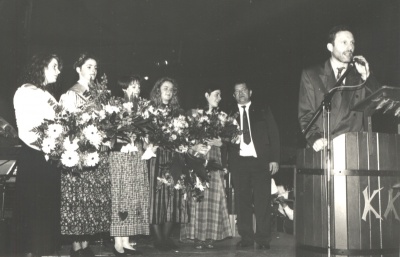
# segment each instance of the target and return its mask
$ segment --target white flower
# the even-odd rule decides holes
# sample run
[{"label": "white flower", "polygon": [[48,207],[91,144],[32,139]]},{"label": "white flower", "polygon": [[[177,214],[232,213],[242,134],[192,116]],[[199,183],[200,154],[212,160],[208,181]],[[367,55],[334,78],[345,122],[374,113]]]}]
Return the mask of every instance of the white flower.
[{"label": "white flower", "polygon": [[95,113],[97,112],[93,112],[91,115],[92,120],[93,119],[95,119],[99,116]]},{"label": "white flower", "polygon": [[138,150],[138,149],[133,143],[129,143],[131,144],[124,145],[121,149],[120,151],[124,153],[128,153],[137,152]]},{"label": "white flower", "polygon": [[75,151],[65,151],[61,156],[61,161],[63,165],[69,167],[73,167],[77,165],[79,160],[79,156],[77,152]]},{"label": "white flower", "polygon": [[227,118],[227,114],[226,113],[221,111],[218,115],[219,120],[224,123],[225,123]]},{"label": "white flower", "polygon": [[201,114],[205,113],[204,112],[203,109],[198,109],[198,113]]},{"label": "white flower", "polygon": [[100,120],[102,120],[106,118],[106,114],[105,110],[100,110],[99,112],[99,116]]},{"label": "white flower", "polygon": [[108,105],[103,106],[103,108],[106,112],[107,113],[111,114],[115,112],[115,113],[119,113],[119,109],[118,107],[107,104]]},{"label": "white flower", "polygon": [[144,153],[141,158],[141,160],[148,160],[154,157],[156,157],[156,155],[152,150],[151,148],[153,147],[148,147]]},{"label": "white flower", "polygon": [[174,134],[173,133],[170,137],[172,140],[173,141],[177,139],[177,136]]},{"label": "white flower", "polygon": [[157,113],[156,112],[156,111],[153,106],[149,106],[147,110],[149,110],[147,111],[153,114]]},{"label": "white flower", "polygon": [[123,105],[124,109],[128,111],[129,112],[131,112],[133,107],[133,103],[131,102],[126,102],[128,103],[123,103]]},{"label": "white flower", "polygon": [[205,189],[200,180],[196,175],[196,182],[195,186],[197,189],[198,187],[200,191],[204,191],[204,189]]},{"label": "white flower", "polygon": [[85,156],[85,158],[84,162],[85,166],[92,167],[98,164],[99,160],[99,154],[96,152],[92,152],[94,153],[90,153]]},{"label": "white flower", "polygon": [[47,154],[49,154],[51,151],[52,149],[53,151],[56,145],[55,143],[55,139],[53,138],[45,138],[44,140],[43,138],[42,147],[42,151]]},{"label": "white flower", "polygon": [[173,187],[177,190],[181,190],[183,188],[181,184],[179,183],[178,183]]},{"label": "white flower", "polygon": [[142,113],[142,117],[145,119],[149,118],[149,114],[150,115],[148,110],[146,110]]},{"label": "white flower", "polygon": [[157,180],[164,184],[168,186],[172,185],[170,184],[172,183],[168,182],[168,180],[164,178],[157,177]]},{"label": "white flower", "polygon": [[87,113],[83,113],[81,116],[81,122],[79,123],[83,124],[88,122],[91,118],[91,116]]},{"label": "white flower", "polygon": [[90,125],[85,128],[84,127],[83,133],[90,143],[92,144],[98,149],[102,141],[102,137],[99,132],[97,128],[93,125]]},{"label": "white flower", "polygon": [[47,134],[49,137],[54,139],[60,136],[63,131],[63,129],[62,125],[58,124],[52,124],[48,126]]},{"label": "white flower", "polygon": [[209,123],[209,119],[208,116],[202,116],[199,120],[200,122],[204,122],[204,121],[208,123]]},{"label": "white flower", "polygon": [[64,139],[63,145],[65,150],[68,151],[76,151],[79,147],[78,143],[78,139],[76,138],[71,142],[68,137]]}]

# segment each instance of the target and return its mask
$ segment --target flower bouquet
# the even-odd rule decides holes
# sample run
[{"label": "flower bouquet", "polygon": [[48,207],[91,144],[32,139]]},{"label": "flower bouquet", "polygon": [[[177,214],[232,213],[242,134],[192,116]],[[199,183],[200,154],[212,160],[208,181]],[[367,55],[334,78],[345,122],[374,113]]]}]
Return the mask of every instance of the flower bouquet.
[{"label": "flower bouquet", "polygon": [[154,131],[154,125],[151,118],[149,116],[145,111],[149,105],[149,101],[145,99],[139,98],[124,98],[114,97],[109,100],[109,105],[113,106],[117,106],[118,110],[115,110],[115,116],[113,122],[113,126],[110,127],[108,131],[108,136],[115,139],[112,142],[112,146],[114,146],[116,141],[121,142],[125,144],[121,150],[123,151],[127,150],[131,153],[130,148],[135,148],[133,141],[137,138],[146,139],[149,133],[153,133],[151,132]]},{"label": "flower bouquet", "polygon": [[98,165],[102,160],[102,145],[108,145],[105,131],[99,125],[100,116],[93,110],[89,112],[80,111],[72,113],[64,111],[60,106],[55,105],[56,112],[56,116],[54,120],[46,120],[39,126],[31,130],[38,135],[38,139],[32,144],[39,148],[44,153],[46,158],[57,163],[57,166],[61,167],[65,170],[75,172],[94,167]]},{"label": "flower bouquet", "polygon": [[229,116],[225,112],[217,110],[209,112],[205,112],[204,110],[200,109],[194,109],[188,118],[189,141],[193,144],[197,143],[201,143],[206,144],[206,140],[220,137],[224,141],[229,141],[236,137],[240,132],[239,127],[236,121],[237,115]]},{"label": "flower bouquet", "polygon": [[161,109],[154,109],[151,105],[145,113],[148,113],[152,120],[154,128],[152,132],[149,136],[149,140],[152,144],[157,145],[166,149],[183,153],[187,151],[189,145],[188,138],[188,124],[185,116],[183,115],[173,116],[171,109],[167,108]]}]

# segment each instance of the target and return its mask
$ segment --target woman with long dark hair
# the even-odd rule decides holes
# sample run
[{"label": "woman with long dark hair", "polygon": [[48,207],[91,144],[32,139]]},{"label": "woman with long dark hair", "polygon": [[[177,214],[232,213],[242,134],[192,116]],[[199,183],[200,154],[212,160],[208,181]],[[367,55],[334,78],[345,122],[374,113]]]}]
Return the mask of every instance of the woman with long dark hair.
[{"label": "woman with long dark hair", "polygon": [[[97,234],[110,231],[111,207],[111,186],[108,162],[102,162],[95,169],[82,171],[78,175],[67,172],[62,173],[61,180],[61,234],[71,237],[72,245],[70,252],[70,257],[79,256],[95,256],[89,245],[89,241]],[[85,91],[89,90],[89,85],[96,78],[97,72],[97,59],[89,54],[85,53],[80,55],[78,59],[73,66],[79,76],[78,82],[65,93],[60,99],[60,104],[68,111],[73,112],[88,101]]]},{"label": "woman with long dark hair", "polygon": [[33,56],[20,78],[20,85],[14,96],[14,106],[19,138],[21,139],[22,149],[18,159],[18,168],[16,180],[16,204],[14,213],[16,228],[16,253],[24,253],[28,256],[35,256],[50,255],[59,249],[60,245],[60,173],[56,166],[50,164],[37,146],[31,144],[37,140],[38,135],[31,130],[38,126],[46,119],[51,120],[55,118],[54,105],[59,104],[49,90],[56,81],[62,66],[60,58],[56,54],[42,53]]},{"label": "woman with long dark hair", "polygon": [[[210,171],[209,188],[204,190],[204,197],[200,202],[190,198],[189,208],[190,212],[190,222],[182,226],[181,233],[181,238],[185,237],[194,240],[196,249],[214,248],[214,242],[232,236],[231,226],[230,226],[224,187],[224,176],[227,171],[226,164],[226,147],[219,137],[213,139],[207,140],[207,144],[212,147],[206,155],[207,160],[213,160],[219,164],[224,168]],[[219,104],[222,99],[221,88],[215,85],[211,85],[204,90],[204,103],[199,107],[207,113],[220,113]]]}]

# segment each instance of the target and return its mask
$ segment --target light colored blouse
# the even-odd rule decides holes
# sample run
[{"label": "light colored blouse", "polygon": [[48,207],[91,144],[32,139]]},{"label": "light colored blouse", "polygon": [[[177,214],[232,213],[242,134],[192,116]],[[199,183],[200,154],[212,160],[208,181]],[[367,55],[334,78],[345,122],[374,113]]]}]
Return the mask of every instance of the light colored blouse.
[{"label": "light colored blouse", "polygon": [[32,145],[38,138],[37,134],[31,131],[35,127],[39,126],[45,119],[53,120],[55,117],[55,112],[52,105],[49,103],[49,99],[53,101],[53,103],[57,104],[56,99],[47,91],[41,89],[33,85],[29,84],[25,84],[18,88],[15,94],[13,99],[19,138],[26,144],[31,147],[37,150],[41,150],[37,147]]},{"label": "light colored blouse", "polygon": [[77,108],[78,108],[84,104],[87,100],[87,99],[83,94],[85,91],[89,89],[89,88],[83,85],[78,83],[72,87],[64,94],[60,97],[60,105],[62,105],[64,109],[70,112],[76,112]]}]

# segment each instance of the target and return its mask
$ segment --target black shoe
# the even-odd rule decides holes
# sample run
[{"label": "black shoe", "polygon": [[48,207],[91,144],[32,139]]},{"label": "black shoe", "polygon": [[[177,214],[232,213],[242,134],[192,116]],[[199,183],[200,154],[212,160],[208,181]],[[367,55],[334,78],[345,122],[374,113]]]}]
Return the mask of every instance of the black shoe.
[{"label": "black shoe", "polygon": [[167,246],[171,249],[174,250],[180,249],[178,248],[180,247],[176,245],[174,241],[170,238],[169,237],[166,241]]},{"label": "black shoe", "polygon": [[74,251],[71,247],[70,252],[70,257],[78,257],[82,256],[81,251],[82,253],[82,249],[81,249]]},{"label": "black shoe", "polygon": [[270,244],[268,243],[264,243],[266,244],[258,244],[258,247],[257,248],[261,250],[269,250],[270,248]]},{"label": "black shoe", "polygon": [[81,256],[86,257],[95,257],[95,255],[89,246],[83,249],[81,249]]},{"label": "black shoe", "polygon": [[131,249],[123,248],[125,253],[127,253],[129,255],[141,255],[144,254],[140,251],[135,249]]},{"label": "black shoe", "polygon": [[254,246],[254,243],[251,241],[246,241],[243,240],[239,241],[236,245],[236,247],[241,248],[245,248],[249,247]]},{"label": "black shoe", "polygon": [[155,241],[154,243],[154,247],[160,251],[169,251],[171,249],[166,243],[159,241]]},{"label": "black shoe", "polygon": [[122,253],[117,251],[114,245],[113,250],[113,252],[115,256],[122,256],[120,257],[125,256],[127,256],[127,254],[124,247],[123,250],[124,248],[124,252],[122,252]]}]

